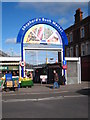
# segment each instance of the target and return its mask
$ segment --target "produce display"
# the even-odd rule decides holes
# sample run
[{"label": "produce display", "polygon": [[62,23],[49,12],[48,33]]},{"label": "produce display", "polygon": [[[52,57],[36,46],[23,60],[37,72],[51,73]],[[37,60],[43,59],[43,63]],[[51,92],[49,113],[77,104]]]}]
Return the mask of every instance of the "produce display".
[{"label": "produce display", "polygon": [[33,86],[33,80],[30,78],[22,78],[21,81],[21,85],[19,86],[24,87],[29,87]]},{"label": "produce display", "polygon": [[0,82],[0,86],[1,90],[4,89],[6,91],[8,91],[12,89],[13,90],[18,90],[19,84],[19,77],[16,77],[9,74],[6,74],[5,76],[1,78]]},{"label": "produce display", "polygon": [[15,90],[19,88],[20,87],[32,87],[34,85],[33,82],[32,78],[27,78],[23,77],[25,78],[20,77],[20,78],[17,76],[13,76],[9,79],[8,80],[9,76],[7,79],[7,75],[6,77],[2,77],[0,80],[0,90],[1,92],[4,88],[5,91],[8,91],[12,89]]}]

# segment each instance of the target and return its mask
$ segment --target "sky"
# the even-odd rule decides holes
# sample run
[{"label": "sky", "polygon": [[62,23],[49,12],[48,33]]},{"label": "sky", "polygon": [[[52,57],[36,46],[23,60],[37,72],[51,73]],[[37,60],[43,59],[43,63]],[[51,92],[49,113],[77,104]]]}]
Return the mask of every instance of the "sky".
[{"label": "sky", "polygon": [[[70,26],[74,24],[74,17],[76,9],[81,8],[81,9],[83,12],[83,18],[87,17],[88,15],[88,3],[86,2],[79,3],[79,2],[44,2],[2,2],[2,37],[2,50],[7,53],[11,55],[20,55],[20,53],[21,45],[16,43],[17,37],[18,34],[21,27],[27,22],[31,19],[35,18],[42,17],[48,18],[53,20],[60,24],[64,30]],[[37,52],[26,52],[26,58],[27,62],[33,61],[32,62],[32,64],[34,64],[36,63],[35,59],[37,58],[39,63],[43,63],[45,62],[46,54],[48,54],[48,57],[51,58],[51,57],[55,58],[56,61],[57,57],[57,53],[55,52],[44,52],[40,51],[42,52],[38,52],[38,57],[36,56]]]}]

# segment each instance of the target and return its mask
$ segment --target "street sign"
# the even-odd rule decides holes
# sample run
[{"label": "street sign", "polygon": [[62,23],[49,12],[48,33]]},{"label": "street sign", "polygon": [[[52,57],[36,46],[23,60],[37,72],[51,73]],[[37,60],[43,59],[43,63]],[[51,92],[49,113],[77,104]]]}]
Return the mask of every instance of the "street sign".
[{"label": "street sign", "polygon": [[67,69],[67,65],[65,65],[64,64],[63,69]]},{"label": "street sign", "polygon": [[25,66],[25,62],[23,61],[21,61],[20,64],[20,66],[24,67]]},{"label": "street sign", "polygon": [[63,60],[63,65],[66,66],[67,64],[66,60]]},{"label": "street sign", "polygon": [[63,60],[63,67],[62,65],[63,69],[67,69],[67,64],[66,60]]}]

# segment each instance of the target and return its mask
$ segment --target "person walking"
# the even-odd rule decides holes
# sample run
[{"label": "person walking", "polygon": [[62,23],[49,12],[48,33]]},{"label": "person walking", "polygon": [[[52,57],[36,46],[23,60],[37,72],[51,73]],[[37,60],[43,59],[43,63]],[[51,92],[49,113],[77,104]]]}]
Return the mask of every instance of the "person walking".
[{"label": "person walking", "polygon": [[54,87],[59,88],[59,83],[58,85],[59,78],[57,73],[55,69],[53,72],[54,72],[54,84],[53,88],[56,88]]}]

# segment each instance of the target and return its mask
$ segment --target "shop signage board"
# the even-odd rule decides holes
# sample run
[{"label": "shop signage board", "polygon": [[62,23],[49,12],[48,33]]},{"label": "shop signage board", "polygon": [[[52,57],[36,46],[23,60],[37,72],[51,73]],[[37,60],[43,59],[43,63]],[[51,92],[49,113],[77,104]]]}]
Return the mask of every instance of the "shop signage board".
[{"label": "shop signage board", "polygon": [[8,67],[6,66],[0,66],[0,70],[8,70]]},{"label": "shop signage board", "polygon": [[59,24],[52,20],[47,18],[35,18],[31,20],[24,24],[21,28],[17,37],[17,43],[22,43],[20,42],[27,43],[40,44],[40,43],[55,44],[62,45],[63,41],[64,43],[64,45],[68,45],[68,41],[65,33],[63,29]]},{"label": "shop signage board", "polygon": [[8,66],[8,70],[19,70],[19,67],[17,66]]},{"label": "shop signage board", "polygon": [[17,66],[0,66],[0,70],[19,70],[19,67]]},{"label": "shop signage board", "polygon": [[63,64],[63,69],[67,69],[67,65],[64,66]]},{"label": "shop signage board", "polygon": [[25,65],[25,61],[20,61],[20,66],[24,67]]}]

